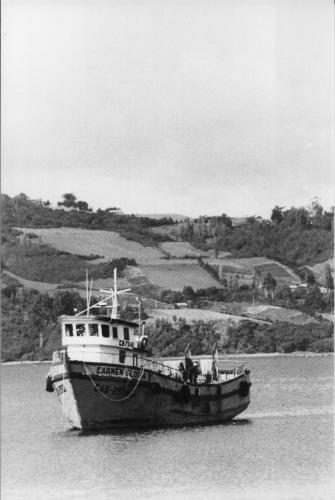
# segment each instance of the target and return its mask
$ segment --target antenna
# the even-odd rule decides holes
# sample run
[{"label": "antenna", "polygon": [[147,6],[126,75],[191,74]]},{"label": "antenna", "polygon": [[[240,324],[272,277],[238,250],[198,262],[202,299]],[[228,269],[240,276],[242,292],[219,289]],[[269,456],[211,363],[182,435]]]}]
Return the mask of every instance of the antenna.
[{"label": "antenna", "polygon": [[112,318],[117,319],[118,317],[118,303],[117,296],[128,292],[131,290],[130,288],[118,291],[117,286],[117,268],[114,268],[114,287],[113,289],[105,290],[100,290],[101,292],[109,294],[109,295],[105,300],[112,298],[112,306],[106,306],[112,308],[111,317]]},{"label": "antenna", "polygon": [[88,271],[86,268],[86,301],[87,305],[86,314],[87,318],[89,316],[90,306],[91,297],[92,293],[93,282],[93,278],[91,278],[90,285],[89,284],[88,275]]},{"label": "antenna", "polygon": [[89,301],[90,303],[89,292],[88,275],[88,271],[86,268],[86,295],[87,311],[86,315],[88,318],[89,314],[89,310],[90,306]]},{"label": "antenna", "polygon": [[138,302],[138,320],[139,330],[139,334],[140,336],[142,332],[141,317],[141,303],[143,299],[141,299],[138,297],[136,297],[136,299]]},{"label": "antenna", "polygon": [[90,292],[89,290],[88,277],[88,273],[86,269],[86,281],[87,303],[87,307],[86,309],[76,313],[75,316],[79,316],[86,312],[89,317],[89,310],[97,306],[106,305],[107,299],[112,299],[114,305],[106,307],[112,307],[112,311],[111,318],[117,318],[117,309],[118,305],[117,300],[117,295],[126,293],[130,291],[130,288],[118,291],[117,288],[117,268],[114,268],[114,288],[107,290],[101,290],[99,291],[109,295],[102,300],[101,299],[96,303],[90,306],[91,293],[92,293],[93,280],[92,278],[90,286]]},{"label": "antenna", "polygon": [[111,318],[113,318],[117,319],[118,317],[118,309],[117,290],[117,268],[114,268],[114,290],[112,307]]}]

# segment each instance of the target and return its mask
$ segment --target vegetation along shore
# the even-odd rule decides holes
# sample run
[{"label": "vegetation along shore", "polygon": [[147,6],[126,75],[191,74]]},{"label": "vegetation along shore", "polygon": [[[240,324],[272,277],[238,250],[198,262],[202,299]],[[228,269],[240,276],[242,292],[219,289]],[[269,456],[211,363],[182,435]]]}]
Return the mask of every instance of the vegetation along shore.
[{"label": "vegetation along shore", "polygon": [[133,288],[135,294],[122,300],[123,313],[130,319],[137,319],[137,297],[141,298],[142,316],[149,339],[148,347],[155,356],[182,356],[188,342],[194,355],[208,354],[217,342],[220,355],[267,355],[333,352],[334,277],[333,258],[333,210],[327,211],[315,200],[311,206],[285,209],[275,206],[268,220],[257,217],[235,218],[225,214],[195,219],[167,215],[160,219],[123,213],[117,206],[93,211],[88,204],[71,193],[66,193],[55,208],[48,201],[32,200],[22,193],[14,198],[1,195],[2,222],[2,362],[49,360],[52,352],[61,345],[57,316],[86,308],[84,279],[86,270],[94,281],[92,295],[99,297],[99,289],[110,285],[114,267],[118,269],[121,287]]}]

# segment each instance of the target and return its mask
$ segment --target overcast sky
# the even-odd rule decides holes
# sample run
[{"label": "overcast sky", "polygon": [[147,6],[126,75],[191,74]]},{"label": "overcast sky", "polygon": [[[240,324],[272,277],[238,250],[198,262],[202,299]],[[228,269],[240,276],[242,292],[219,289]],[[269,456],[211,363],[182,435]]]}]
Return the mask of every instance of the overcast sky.
[{"label": "overcast sky", "polygon": [[146,213],[174,212],[190,215],[227,213],[232,216],[253,215],[269,216],[274,205],[289,206],[308,205],[315,196],[328,208],[333,204],[334,122],[334,21],[332,0],[291,0],[178,1],[174,0],[104,2],[79,0],[34,2],[16,0],[2,5],[2,191],[12,196],[24,191],[29,197],[57,202],[65,192],[72,192],[95,208],[119,205],[125,212]]}]

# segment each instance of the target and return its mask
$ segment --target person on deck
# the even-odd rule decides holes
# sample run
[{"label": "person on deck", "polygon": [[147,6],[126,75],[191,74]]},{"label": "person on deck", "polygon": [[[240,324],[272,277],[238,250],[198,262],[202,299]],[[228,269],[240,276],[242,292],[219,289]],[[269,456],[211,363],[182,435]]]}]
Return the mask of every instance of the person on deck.
[{"label": "person on deck", "polygon": [[198,361],[196,361],[193,366],[193,383],[197,384],[197,379],[198,377],[201,373],[200,365]]},{"label": "person on deck", "polygon": [[192,382],[193,374],[193,362],[191,358],[189,357],[187,357],[185,361],[186,363],[186,368],[187,380],[190,382]]},{"label": "person on deck", "polygon": [[183,363],[181,362],[180,361],[179,368],[180,373],[181,371],[182,377],[184,382],[187,382],[187,372],[185,368]]},{"label": "person on deck", "polygon": [[212,366],[212,376],[214,381],[217,381],[218,379],[218,371],[216,362],[213,359]]}]

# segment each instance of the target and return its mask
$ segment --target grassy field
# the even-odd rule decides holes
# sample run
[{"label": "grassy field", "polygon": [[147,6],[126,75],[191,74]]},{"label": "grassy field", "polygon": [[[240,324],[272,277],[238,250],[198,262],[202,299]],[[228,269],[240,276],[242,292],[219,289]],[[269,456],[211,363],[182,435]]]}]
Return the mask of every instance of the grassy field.
[{"label": "grassy field", "polygon": [[198,265],[190,263],[177,263],[174,261],[168,262],[164,264],[154,265],[140,265],[141,269],[150,282],[163,288],[180,291],[186,286],[190,286],[194,289],[213,287],[220,287],[217,281]]},{"label": "grassy field", "polygon": [[21,284],[24,288],[36,290],[41,293],[45,293],[51,295],[53,295],[61,290],[62,291],[69,291],[78,292],[82,297],[86,297],[86,292],[85,283],[81,284],[81,283],[75,284],[79,286],[61,286],[60,284],[54,283],[42,282],[25,279],[10,272],[4,269],[3,273],[8,276],[13,278]]},{"label": "grassy field", "polygon": [[[184,318],[187,322],[198,321],[211,321],[220,322],[220,326],[226,327],[231,326],[247,319],[246,317],[238,315],[234,315],[212,311],[213,310],[197,309],[182,308],[180,309],[154,309],[150,311],[150,319],[146,322],[153,321],[158,318],[163,319],[161,318],[167,319],[173,321],[174,318]],[[265,322],[261,320],[257,320],[254,322],[263,323]]]},{"label": "grassy field", "polygon": [[206,252],[204,252],[194,247],[188,242],[164,242],[160,245],[162,249],[173,257],[181,258],[185,256],[191,256],[196,258],[202,256],[206,256]]},{"label": "grassy field", "polygon": [[238,274],[241,278],[240,283],[245,282],[245,284],[250,284],[252,280],[252,277],[256,271],[260,271],[263,276],[269,271],[277,281],[277,282],[283,284],[291,284],[300,283],[300,279],[287,267],[277,262],[261,257],[254,257],[250,258],[234,258],[212,259],[206,259],[206,262],[219,272],[220,266],[224,277],[229,279],[229,276],[233,274]]},{"label": "grassy field", "polygon": [[158,234],[166,235],[175,240],[179,239],[180,232],[183,225],[183,223],[177,223],[173,225],[167,225],[159,226],[151,228],[151,231]]},{"label": "grassy field", "polygon": [[325,285],[325,265],[329,263],[333,277],[334,275],[334,263],[333,259],[328,259],[327,261],[320,263],[316,264],[313,266],[306,266],[307,268],[311,270],[317,282],[321,284],[321,285]]},{"label": "grassy field", "polygon": [[89,254],[99,255],[103,257],[100,261],[110,260],[124,257],[129,259],[133,258],[139,263],[148,263],[155,259],[159,259],[164,255],[159,249],[151,247],[145,247],[140,244],[126,239],[122,237],[116,232],[100,230],[90,230],[86,229],[63,227],[65,228],[17,228],[26,233],[33,233],[41,237],[41,242],[49,245],[57,249],[79,255],[91,255]]},{"label": "grassy field", "polygon": [[296,324],[305,324],[313,322],[317,323],[316,319],[298,310],[292,309],[288,309],[268,304],[257,304],[253,305],[246,302],[233,302],[228,304],[218,303],[213,305],[211,309],[216,312],[226,312],[230,314],[237,315],[239,314],[245,316],[245,319],[249,318],[253,320],[255,319],[272,322],[277,321],[281,321]]},{"label": "grassy field", "polygon": [[209,310],[199,309],[194,309],[183,308],[179,309],[153,309],[150,313],[150,317],[154,318],[158,318],[173,319],[174,317],[179,318],[184,318],[187,322],[204,320],[202,321],[221,321],[223,320],[232,322],[237,323],[242,320],[245,320],[246,318],[240,316],[234,315],[230,315]]},{"label": "grassy field", "polygon": [[[175,242],[163,242],[160,246],[164,252],[168,253],[171,257],[182,258],[186,256],[190,256],[196,258],[202,257],[205,258],[214,258],[214,250],[210,250],[204,251],[196,248],[188,242],[179,241]],[[219,251],[219,258],[223,258],[229,256],[230,254],[229,252],[225,252]]]},{"label": "grassy field", "polygon": [[312,317],[297,310],[291,309],[285,309],[280,307],[268,305],[256,305],[254,306],[250,305],[242,309],[244,313],[248,315],[248,317],[253,318],[275,321],[282,321],[296,324],[317,323],[317,321]]},{"label": "grassy field", "polygon": [[[199,266],[195,258],[204,254],[187,242],[164,242],[160,248],[146,247],[135,242],[127,240],[115,232],[110,231],[79,229],[81,228],[19,228],[25,233],[32,232],[39,237],[39,242],[45,243],[57,249],[80,255],[100,255],[101,259],[90,262],[95,263],[123,257],[135,259],[140,267],[130,269],[126,278],[125,286],[151,285],[180,292],[185,286],[190,286],[195,289],[221,286],[218,282],[207,272]],[[278,263],[262,257],[246,258],[227,258],[227,254],[223,253],[216,259],[209,254],[204,260],[217,271],[221,268],[223,276],[227,279],[232,275],[236,274],[240,275],[239,284],[251,285],[254,271],[259,270],[264,274],[269,271],[279,283],[293,284],[301,281],[289,269]],[[182,259],[185,255],[194,257],[194,259]],[[166,255],[171,255],[173,259],[165,259]],[[106,281],[102,280],[100,285],[104,287]]]}]

